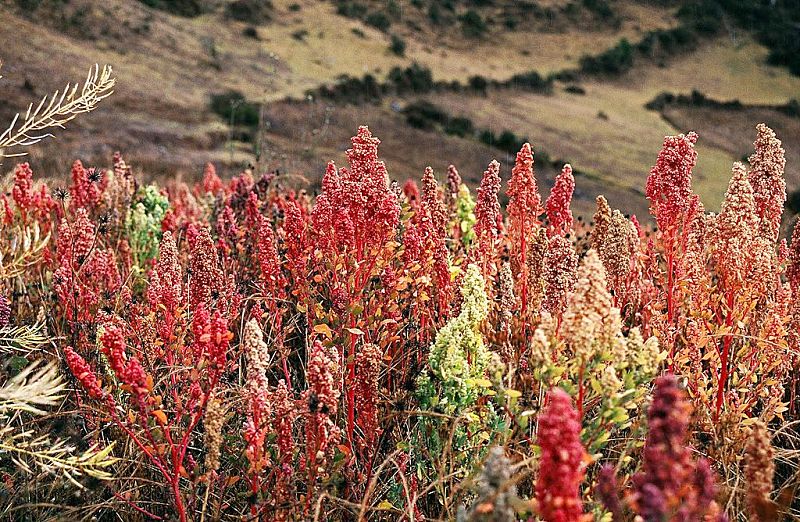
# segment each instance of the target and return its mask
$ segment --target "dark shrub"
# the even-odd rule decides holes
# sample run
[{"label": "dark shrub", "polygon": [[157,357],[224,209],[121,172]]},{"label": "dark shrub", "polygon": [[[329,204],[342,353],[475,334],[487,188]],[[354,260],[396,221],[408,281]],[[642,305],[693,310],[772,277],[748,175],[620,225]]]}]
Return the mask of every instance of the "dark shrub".
[{"label": "dark shrub", "polygon": [[446,112],[437,106],[427,101],[417,101],[407,106],[403,111],[406,117],[406,122],[413,127],[425,130],[434,130],[439,125],[445,124],[449,118]]},{"label": "dark shrub", "polygon": [[366,16],[365,21],[366,24],[376,28],[382,32],[386,32],[390,28],[391,24],[391,20],[385,13],[381,12],[374,12]]},{"label": "dark shrub", "polygon": [[633,65],[633,49],[627,39],[622,38],[617,45],[596,56],[585,56],[580,59],[580,66],[582,71],[589,74],[607,74],[611,75],[620,74],[630,69]]},{"label": "dark shrub", "polygon": [[337,14],[351,18],[363,18],[366,14],[368,10],[366,5],[356,1],[345,1],[337,3]]},{"label": "dark shrub", "polygon": [[488,87],[489,83],[487,79],[481,76],[476,75],[469,78],[468,83],[469,88],[473,90],[481,93],[485,93]]},{"label": "dark shrub", "polygon": [[444,125],[444,131],[448,134],[463,137],[467,137],[474,134],[474,127],[473,123],[469,118],[463,117],[453,117]]},{"label": "dark shrub", "polygon": [[408,92],[419,93],[426,93],[431,91],[434,85],[431,70],[416,63],[404,69],[395,66],[388,74],[387,80],[394,88],[400,94]]},{"label": "dark shrub", "polygon": [[511,77],[506,83],[511,86],[531,91],[548,93],[552,91],[552,86],[553,80],[550,78],[545,78],[535,71],[529,71],[529,72],[517,74]]},{"label": "dark shrub", "polygon": [[226,9],[226,13],[229,18],[239,21],[257,24],[271,20],[271,11],[273,7],[270,0],[237,0],[227,5]]},{"label": "dark shrub", "polygon": [[487,30],[487,25],[481,16],[474,10],[470,9],[460,17],[462,32],[467,38],[479,38],[483,37]]},{"label": "dark shrub", "polygon": [[233,125],[256,126],[259,122],[259,106],[258,104],[247,101],[241,92],[231,90],[224,93],[211,95],[210,104],[210,109],[217,114]]},{"label": "dark shrub", "polygon": [[200,0],[138,0],[142,3],[150,7],[157,9],[176,15],[186,17],[196,17],[203,13],[204,9]]},{"label": "dark shrub", "polygon": [[396,35],[391,35],[390,51],[394,54],[401,57],[405,55],[406,43],[403,39]]}]

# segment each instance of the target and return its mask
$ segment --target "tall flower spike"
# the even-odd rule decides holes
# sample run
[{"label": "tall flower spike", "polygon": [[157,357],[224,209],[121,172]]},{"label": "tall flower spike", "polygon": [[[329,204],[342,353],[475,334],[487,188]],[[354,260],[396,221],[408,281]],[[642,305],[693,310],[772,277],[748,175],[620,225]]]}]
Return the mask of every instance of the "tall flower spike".
[{"label": "tall flower spike", "polygon": [[548,233],[550,237],[557,235],[565,236],[572,230],[573,222],[573,218],[570,206],[575,186],[575,182],[571,165],[565,164],[561,172],[556,178],[555,182],[550,194],[545,203],[545,209],[549,223]]},{"label": "tall flower spike", "polygon": [[89,178],[89,174],[79,159],[73,163],[71,174],[72,184],[70,191],[72,204],[76,207],[93,208],[100,200],[101,194],[98,188]]},{"label": "tall flower spike", "polygon": [[733,167],[733,174],[716,220],[715,240],[715,255],[717,263],[717,268],[722,278],[730,288],[734,288],[748,276],[753,261],[753,240],[758,232],[758,217],[756,213],[754,194],[744,167],[741,163],[736,162]]},{"label": "tall flower spike", "polygon": [[537,437],[537,442],[541,449],[539,474],[536,484],[536,493],[539,515],[545,522],[579,522],[583,513],[580,486],[584,479],[587,456],[586,452],[580,441],[581,426],[570,396],[561,389],[556,388],[548,393],[548,404],[539,416],[539,431]]},{"label": "tall flower spike", "polygon": [[499,232],[498,225],[500,214],[500,205],[498,201],[498,194],[501,184],[499,173],[500,164],[496,161],[492,161],[483,175],[481,183],[477,191],[477,199],[474,211],[476,221],[474,227],[474,232],[478,239],[479,255],[481,256],[484,275],[487,275],[487,263],[494,251],[496,238]]},{"label": "tall flower spike", "polygon": [[203,423],[205,428],[204,437],[204,441],[206,450],[205,463],[205,467],[206,471],[215,471],[219,468],[222,440],[223,439],[222,432],[226,414],[225,407],[217,393],[212,393],[208,400]]},{"label": "tall flower spike", "polygon": [[264,291],[267,296],[272,299],[282,299],[285,295],[285,291],[286,281],[282,271],[281,262],[276,246],[274,234],[270,220],[260,215],[258,227],[258,257],[261,273],[261,277]]},{"label": "tall flower spike", "polygon": [[751,169],[747,176],[752,186],[755,200],[755,205],[763,232],[768,234],[767,238],[773,242],[777,240],[780,227],[784,204],[786,200],[786,183],[784,178],[785,158],[785,152],[772,129],[762,123],[757,125],[758,134],[754,143],[755,153],[748,158]]},{"label": "tall flower spike", "polygon": [[356,401],[357,421],[364,434],[364,449],[366,454],[370,455],[374,448],[374,444],[380,433],[380,428],[378,416],[378,407],[380,396],[380,380],[381,363],[383,355],[379,347],[371,342],[363,346],[356,357],[356,370],[357,380],[355,384],[356,390]]},{"label": "tall flower spike", "polygon": [[[612,305],[612,300],[606,286],[605,271],[596,250],[590,249],[582,261],[577,273],[578,277],[574,292],[570,298],[568,307],[563,316],[561,335],[574,355],[585,362],[589,361],[599,346],[616,353],[621,345],[620,337],[622,325],[619,310]],[[615,353],[615,360],[622,362],[624,355]]]},{"label": "tall flower spike", "polygon": [[691,407],[683,390],[674,375],[668,374],[657,379],[654,397],[648,412],[648,433],[643,451],[641,471],[633,477],[634,492],[631,499],[635,511],[645,520],[701,520],[715,509],[713,499],[715,487],[711,471],[707,463],[692,461],[692,449],[688,443],[688,431],[691,414]]},{"label": "tall flower spike", "polygon": [[[516,239],[515,244],[526,244],[529,240],[535,226],[539,224],[539,216],[542,212],[541,203],[541,197],[538,190],[533,167],[534,159],[530,143],[525,143],[517,154],[516,159],[508,185],[507,194],[509,198],[507,210],[511,224],[510,232]],[[526,253],[523,248],[520,252],[520,263],[524,264]],[[522,239],[526,243],[519,243]]]},{"label": "tall flower spike", "polygon": [[627,303],[634,301],[638,297],[632,294],[635,289],[629,287],[629,277],[635,266],[639,240],[635,225],[627,219],[617,210],[612,211],[603,195],[597,197],[597,211],[594,215],[595,226],[592,235],[592,248],[598,252],[606,272],[609,289],[613,291],[615,305],[621,308]]},{"label": "tall flower spike", "polygon": [[95,373],[84,359],[71,348],[67,346],[64,350],[66,362],[72,373],[91,398],[96,399],[101,399],[105,396],[101,387],[100,382]]},{"label": "tall flower spike", "polygon": [[543,273],[543,279],[545,290],[542,308],[553,315],[560,322],[561,316],[566,309],[569,296],[576,284],[577,276],[578,257],[570,240],[560,235],[556,235],[549,240],[544,260]]},{"label": "tall flower spike", "polygon": [[454,205],[455,201],[458,197],[458,196],[462,182],[462,178],[454,165],[449,165],[448,168],[447,180],[448,194],[448,204]]},{"label": "tall flower spike", "polygon": [[247,368],[245,384],[246,396],[248,404],[244,429],[244,436],[247,446],[245,453],[246,457],[250,463],[251,471],[258,473],[266,463],[263,453],[269,415],[268,384],[266,373],[269,366],[269,353],[267,345],[263,340],[262,330],[255,319],[250,319],[245,325],[243,339],[244,352]]},{"label": "tall flower spike", "polygon": [[331,449],[338,443],[340,433],[333,420],[337,413],[340,394],[340,388],[337,382],[340,378],[339,357],[334,349],[326,348],[318,338],[311,347],[306,373],[307,389],[303,394],[303,400],[307,406],[306,421],[306,454],[307,466],[313,471],[316,477],[318,467],[321,467]]},{"label": "tall flower spike", "polygon": [[317,197],[312,214],[313,227],[323,248],[337,252],[347,249],[358,248],[357,257],[366,255],[366,251],[383,244],[388,240],[398,224],[400,209],[396,195],[390,188],[385,164],[378,159],[378,146],[381,141],[372,136],[367,127],[363,125],[352,139],[353,147],[346,152],[350,167],[337,170],[333,162],[329,164],[322,182],[322,193]]},{"label": "tall flower spike", "polygon": [[179,263],[176,245],[171,232],[164,232],[159,249],[159,257],[155,267],[150,274],[146,296],[154,313],[163,315],[163,320],[158,322],[158,329],[160,337],[165,344],[169,342],[176,321],[175,312],[182,304],[183,290],[182,271]]},{"label": "tall flower spike", "polygon": [[658,156],[656,164],[651,170],[646,185],[646,195],[650,202],[651,212],[656,219],[659,228],[663,231],[669,231],[680,225],[692,205],[692,200],[695,196],[692,191],[692,170],[696,163],[697,153],[694,147],[697,140],[697,133],[691,132],[687,135],[669,136],[665,137],[663,146]]},{"label": "tall flower spike", "polygon": [[198,231],[191,248],[189,290],[191,308],[195,309],[201,305],[208,305],[214,297],[219,298],[225,283],[222,271],[220,267],[216,249],[208,229],[203,227]]},{"label": "tall flower spike", "polygon": [[444,308],[450,295],[450,266],[446,241],[448,229],[448,213],[445,204],[440,197],[438,184],[431,167],[427,167],[422,179],[423,189],[423,198],[422,205],[430,219],[432,250],[437,294],[440,307]]},{"label": "tall flower spike", "polygon": [[[773,488],[773,480],[775,471],[774,458],[774,450],[771,444],[769,429],[759,420],[753,426],[745,451],[745,471],[747,498],[748,507],[750,511],[751,520],[757,522],[762,521],[761,514],[769,509],[770,498]],[[769,519],[763,519],[764,522]]]},{"label": "tall flower spike", "polygon": [[12,190],[12,197],[18,209],[25,214],[31,208],[34,203],[35,197],[33,190],[33,174],[28,162],[17,165],[14,171],[14,182]]},{"label": "tall flower spike", "polygon": [[208,194],[215,195],[224,190],[224,186],[222,181],[217,174],[214,165],[210,162],[205,165],[203,176],[202,185],[203,193]]}]

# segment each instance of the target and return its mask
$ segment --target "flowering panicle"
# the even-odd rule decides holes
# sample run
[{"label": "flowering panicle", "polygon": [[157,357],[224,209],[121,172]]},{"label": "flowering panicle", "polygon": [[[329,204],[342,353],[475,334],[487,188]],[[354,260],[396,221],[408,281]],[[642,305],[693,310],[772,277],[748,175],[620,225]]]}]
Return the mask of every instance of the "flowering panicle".
[{"label": "flowering panicle", "polygon": [[80,207],[91,209],[95,208],[100,201],[101,197],[101,192],[96,184],[90,178],[90,172],[85,168],[80,160],[76,160],[73,165],[71,173],[72,185],[70,189],[70,194],[72,205],[77,208]]},{"label": "flowering panicle", "polygon": [[498,274],[498,286],[499,308],[501,321],[499,331],[510,331],[511,322],[516,306],[516,301],[514,293],[514,282],[510,263],[504,262]]},{"label": "flowering panicle", "polygon": [[411,208],[415,210],[418,209],[420,202],[421,198],[421,194],[417,183],[414,179],[408,178],[402,187],[402,191],[405,198]]},{"label": "flowering panicle", "polygon": [[213,241],[208,228],[201,228],[192,242],[190,238],[191,247],[189,287],[189,298],[192,311],[202,305],[208,306],[215,299],[220,299],[224,291],[225,282]]},{"label": "flowering panicle", "polygon": [[583,513],[580,486],[584,479],[587,456],[586,452],[580,441],[581,425],[569,394],[557,388],[548,393],[548,404],[539,416],[539,429],[536,441],[541,449],[539,472],[536,484],[536,495],[539,515],[545,522],[579,522]]},{"label": "flowering panicle", "polygon": [[204,464],[206,471],[216,471],[220,465],[220,461],[221,447],[223,438],[222,433],[222,429],[225,422],[226,412],[225,405],[217,393],[212,393],[207,402],[203,423],[205,428],[204,437],[204,443],[206,450],[205,462]]},{"label": "flowering panicle", "polygon": [[251,319],[245,324],[243,342],[245,358],[247,366],[245,388],[248,405],[245,424],[245,439],[247,444],[246,455],[250,463],[251,471],[257,475],[266,463],[264,456],[264,444],[267,433],[267,423],[270,413],[268,397],[268,383],[266,374],[270,359],[267,345],[263,340],[262,330],[255,319]]},{"label": "flowering panicle", "polygon": [[713,475],[705,460],[693,461],[691,448],[687,440],[691,414],[691,407],[675,376],[668,374],[657,379],[653,402],[648,412],[648,433],[642,458],[642,469],[633,478],[634,491],[630,499],[635,511],[646,520],[702,520],[705,515],[712,514],[716,508],[714,501],[715,490]]},{"label": "flowering panicle", "polygon": [[526,257],[526,271],[527,279],[528,301],[527,306],[529,310],[535,314],[538,314],[542,307],[542,302],[544,298],[545,286],[544,274],[545,272],[545,264],[548,246],[548,240],[544,228],[539,228],[538,234],[532,240],[528,246],[528,253]]},{"label": "flowering panicle", "polygon": [[292,457],[294,444],[293,433],[294,422],[297,411],[292,394],[284,380],[280,380],[275,390],[270,397],[270,405],[272,413],[273,423],[273,430],[277,435],[277,445],[283,461],[290,461]]},{"label": "flowering panicle", "polygon": [[261,273],[261,280],[265,294],[271,298],[277,300],[285,298],[286,281],[282,271],[280,260],[271,223],[266,217],[261,216],[259,221],[258,230],[258,257]]},{"label": "flowering panicle", "polygon": [[142,400],[143,396],[149,392],[152,386],[152,381],[145,373],[139,361],[135,356],[128,358],[125,352],[126,344],[124,333],[121,327],[113,322],[109,322],[102,326],[100,337],[101,350],[108,360],[110,366],[119,381],[128,387],[138,401]]},{"label": "flowering panicle", "polygon": [[462,183],[462,179],[455,166],[453,165],[448,165],[447,182],[447,200],[452,210],[455,205],[455,202],[458,197]]},{"label": "flowering panicle", "polygon": [[448,215],[446,207],[440,196],[438,185],[431,167],[427,167],[423,176],[423,196],[422,205],[430,221],[430,248],[432,253],[437,296],[438,295],[440,308],[444,308],[449,299],[450,293],[450,269],[449,254],[446,242],[448,230]]},{"label": "flowering panicle", "polygon": [[86,361],[70,347],[65,347],[64,353],[67,364],[71,372],[86,391],[90,397],[97,400],[105,397],[105,394],[101,387],[101,382],[95,373]]},{"label": "flowering panicle", "polygon": [[76,210],[74,222],[70,223],[65,219],[60,223],[56,245],[56,255],[58,262],[58,267],[53,274],[53,285],[68,320],[91,321],[98,305],[106,294],[110,295],[118,290],[121,284],[121,279],[113,253],[109,250],[99,248],[97,244],[97,234],[85,208],[80,207]]},{"label": "flowering panicle", "polygon": [[340,375],[340,370],[338,362],[339,357],[335,350],[327,348],[317,339],[311,348],[306,374],[306,380],[309,385],[302,398],[306,405],[306,465],[311,473],[316,476],[326,460],[326,456],[339,440],[339,430],[334,421],[338,408],[340,393],[340,388],[337,382]]},{"label": "flowering panicle", "polygon": [[755,153],[748,158],[751,169],[748,175],[748,179],[753,189],[755,204],[760,222],[759,231],[768,239],[773,242],[777,240],[780,227],[784,204],[786,200],[786,183],[784,178],[785,152],[772,129],[762,123],[757,125],[758,134],[754,143]]},{"label": "flowering panicle", "polygon": [[795,353],[800,353],[800,219],[795,224],[791,242],[787,259],[786,276],[791,295],[790,308],[789,312],[790,318],[790,322],[787,329],[789,333],[788,342],[790,349]]},{"label": "flowering panicle", "polygon": [[[590,249],[582,261],[577,273],[577,282],[567,308],[563,315],[560,334],[575,357],[587,364],[601,349],[617,351],[617,345],[621,344],[621,330],[622,324],[618,309],[613,306],[611,296],[606,288],[605,271],[596,250]],[[621,363],[625,357],[616,357]]]},{"label": "flowering panicle", "polygon": [[166,196],[160,193],[159,189],[153,185],[148,185],[137,193],[135,202],[131,206],[126,219],[127,239],[131,247],[136,265],[141,268],[145,268],[158,253],[158,244],[162,234],[162,223],[169,207],[169,202]]},{"label": "flowering panicle", "polygon": [[598,252],[606,272],[609,289],[612,290],[615,305],[621,308],[626,304],[635,303],[638,298],[634,284],[636,280],[637,256],[639,248],[639,239],[636,227],[617,210],[612,211],[603,195],[597,197],[597,210],[593,218],[595,225],[592,235],[592,248]]},{"label": "flowering panicle", "polygon": [[595,493],[600,500],[607,511],[611,513],[613,522],[618,522],[623,520],[623,508],[620,500],[618,483],[614,467],[607,463],[600,468]]},{"label": "flowering panicle", "polygon": [[763,422],[759,420],[753,424],[749,439],[745,450],[744,467],[746,482],[747,501],[750,512],[751,519],[758,522],[763,519],[759,516],[769,509],[770,499],[772,492],[775,469],[774,458],[774,450],[772,446],[769,430]]},{"label": "flowering panicle", "polygon": [[195,365],[203,361],[208,361],[209,378],[212,388],[226,365],[229,342],[232,336],[227,327],[227,319],[218,309],[212,314],[201,304],[194,312],[192,319],[192,331],[194,338],[192,349]]},{"label": "flowering panicle", "polygon": [[455,204],[454,219],[454,236],[459,239],[465,248],[470,248],[475,237],[474,226],[476,222],[476,217],[474,213],[475,203],[466,184],[461,184]]},{"label": "flowering panicle", "polygon": [[[477,399],[479,388],[470,382],[483,377],[490,358],[490,353],[484,344],[479,328],[482,322],[488,317],[489,303],[485,289],[485,283],[478,267],[471,263],[467,268],[461,288],[462,301],[460,313],[451,319],[437,332],[435,340],[431,347],[428,362],[432,375],[442,385],[441,404],[445,411],[451,413],[462,407],[469,405]],[[427,391],[428,375],[424,374],[421,379],[426,382],[418,383],[418,390]]]},{"label": "flowering panicle", "polygon": [[526,246],[529,242],[536,226],[540,224],[539,217],[543,210],[541,206],[541,197],[538,190],[533,167],[534,159],[530,143],[525,143],[517,154],[511,177],[508,184],[507,195],[509,199],[507,210],[511,224],[509,232],[512,240],[512,247],[519,251],[512,251],[512,256],[522,265],[526,263],[527,250]]},{"label": "flowering panicle", "polygon": [[283,242],[286,248],[285,253],[286,265],[292,281],[291,285],[301,302],[307,283],[309,257],[307,253],[309,246],[307,227],[308,216],[304,214],[298,201],[292,198],[287,201],[284,207],[284,218],[281,231]]},{"label": "flowering panicle", "polygon": [[551,237],[558,235],[565,236],[571,232],[573,224],[573,218],[570,206],[575,186],[575,182],[571,165],[565,164],[561,172],[556,178],[553,188],[545,203],[545,210],[549,222],[548,235]]},{"label": "flowering panicle", "polygon": [[211,163],[206,163],[204,170],[202,184],[202,193],[208,195],[216,195],[224,191],[224,186],[222,181],[217,174],[214,165]]},{"label": "flowering panicle", "polygon": [[357,422],[363,433],[363,445],[364,451],[368,456],[374,449],[374,444],[381,431],[379,426],[378,409],[380,389],[380,376],[383,353],[377,345],[369,343],[363,346],[356,357],[356,370],[357,380],[355,384],[356,390],[356,400]]},{"label": "flowering panicle", "polygon": [[[496,239],[499,233],[498,224],[500,220],[500,206],[498,200],[498,195],[501,184],[499,173],[500,164],[496,161],[492,161],[485,172],[477,192],[477,199],[474,211],[475,219],[474,233],[478,239],[479,251],[480,255],[487,261],[494,251]],[[488,275],[486,271],[486,262],[483,263],[484,275]]]},{"label": "flowering panicle", "polygon": [[677,232],[677,228],[689,218],[689,211],[694,205],[693,200],[698,198],[692,191],[692,170],[696,163],[697,153],[694,147],[697,140],[697,133],[691,132],[687,135],[667,136],[657,159],[656,165],[652,167],[646,185],[646,195],[650,202],[651,212],[656,219],[658,227],[669,238]]},{"label": "flowering panicle", "polygon": [[720,214],[716,217],[714,238],[716,265],[717,269],[727,288],[739,288],[750,274],[753,260],[753,240],[758,231],[758,217],[756,213],[754,194],[743,165],[737,161],[733,168],[733,174],[722,204]]},{"label": "flowering panicle", "polygon": [[553,315],[560,324],[562,314],[566,309],[569,296],[575,286],[577,278],[578,257],[570,240],[560,235],[554,235],[548,242],[544,260],[542,276],[545,288],[542,308]]},{"label": "flowering panicle", "polygon": [[535,240],[536,228],[540,225],[539,216],[543,213],[541,197],[538,191],[533,167],[534,159],[530,144],[526,142],[517,154],[515,164],[512,170],[512,176],[508,184],[507,194],[509,198],[507,208],[510,224],[509,230],[510,248],[510,255],[513,272],[520,282],[519,287],[519,295],[521,302],[521,313],[523,317],[527,315],[529,298],[528,293],[529,276],[527,258],[531,242]]},{"label": "flowering panicle", "polygon": [[23,221],[25,221],[27,213],[35,207],[38,194],[33,191],[33,173],[28,163],[23,163],[17,165],[14,171],[14,183],[12,189],[12,197],[17,207],[23,215]]},{"label": "flowering panicle", "polygon": [[150,274],[146,294],[152,310],[158,319],[157,323],[158,333],[164,345],[169,343],[174,333],[175,326],[178,320],[178,314],[183,304],[183,289],[182,270],[179,262],[176,244],[170,232],[164,232],[159,249],[159,258]]},{"label": "flowering panicle", "polygon": [[337,170],[334,164],[330,162],[322,183],[322,193],[318,196],[312,214],[313,227],[323,247],[338,253],[344,249],[356,249],[356,256],[365,256],[366,252],[386,242],[397,226],[400,212],[396,196],[390,189],[385,163],[378,160],[378,147],[380,140],[374,137],[366,126],[361,126],[352,141],[352,148],[347,151],[349,167]]}]

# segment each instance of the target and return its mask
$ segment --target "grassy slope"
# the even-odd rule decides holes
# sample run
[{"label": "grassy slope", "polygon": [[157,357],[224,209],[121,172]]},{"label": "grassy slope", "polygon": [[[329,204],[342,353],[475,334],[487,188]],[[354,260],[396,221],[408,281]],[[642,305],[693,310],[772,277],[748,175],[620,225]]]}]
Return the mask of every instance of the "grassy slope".
[{"label": "grassy slope", "polygon": [[[58,140],[36,149],[33,160],[37,170],[52,173],[76,155],[92,162],[104,162],[117,147],[126,152],[130,162],[154,174],[199,173],[203,161],[248,161],[248,146],[235,147],[232,156],[226,146],[226,125],[207,110],[208,94],[234,87],[253,100],[279,100],[345,74],[385,73],[393,66],[419,61],[432,69],[436,79],[461,79],[477,74],[501,79],[530,68],[545,72],[575,65],[580,54],[602,50],[623,35],[635,40],[643,31],[674,24],[669,11],[627,2],[617,3],[623,22],[619,33],[604,27],[594,32],[563,27],[545,32],[520,31],[498,34],[481,42],[466,42],[450,34],[416,34],[401,23],[391,27],[408,41],[407,57],[401,59],[387,52],[389,37],[354,20],[339,17],[330,2],[276,0],[274,19],[282,21],[258,27],[260,41],[241,36],[245,24],[225,20],[216,12],[188,20],[145,8],[137,2],[110,0],[102,5],[84,1],[92,26],[102,29],[94,40],[70,38],[53,26],[38,25],[3,10],[0,43],[6,65],[1,83],[0,119],[69,80],[81,77],[93,62],[111,62],[120,77],[117,92],[107,105],[61,134]],[[511,91],[492,93],[487,98],[439,95],[434,99],[455,113],[467,113],[479,126],[513,130],[553,156],[568,159],[592,176],[578,180],[579,207],[586,210],[597,192],[608,192],[612,203],[641,214],[645,202],[630,205],[632,192],[640,200],[644,179],[665,134],[676,132],[658,113],[646,111],[642,105],[661,91],[687,92],[694,87],[717,99],[738,98],[747,103],[781,103],[800,94],[800,79],[762,64],[766,50],[741,34],[736,42],[722,38],[683,58],[670,61],[667,67],[641,66],[620,80],[589,82],[585,97],[566,93],[559,88],[551,97]],[[411,130],[387,104],[383,107],[335,107],[330,110],[330,125],[324,125],[326,110],[322,105],[275,103],[268,111],[272,127],[267,135],[272,164],[293,172],[301,170],[316,178],[328,158],[340,160],[357,123],[369,123],[384,142],[383,151],[396,178],[419,174],[429,160],[441,174],[449,161],[458,164],[468,179],[476,180],[491,157],[508,160],[502,152],[468,141]],[[697,188],[711,208],[717,204],[726,184],[731,162],[749,151],[740,138],[724,141],[724,129],[755,125],[754,114],[742,113],[723,119],[714,139],[703,139],[704,118],[669,118],[682,125],[697,125],[701,133]],[[150,27],[145,36],[115,29],[123,19],[125,27]],[[791,159],[798,144],[784,135]],[[291,36],[302,28],[309,32],[302,42]],[[288,9],[293,2],[302,5],[299,13]],[[33,92],[22,86],[26,79],[34,86]],[[545,181],[554,174],[540,169]],[[25,44],[20,44],[19,33],[27,34]],[[363,39],[351,29],[363,30]]]},{"label": "grassy slope", "polygon": [[[435,101],[456,114],[470,114],[479,126],[500,129],[507,128],[530,138],[553,156],[565,158],[610,184],[620,185],[635,190],[642,190],[649,166],[653,164],[664,135],[696,129],[700,134],[695,186],[709,208],[717,208],[726,187],[732,163],[750,152],[755,134],[755,124],[765,118],[783,122],[782,126],[787,132],[782,134],[790,159],[797,155],[800,144],[793,137],[791,121],[770,111],[730,113],[714,118],[720,127],[714,130],[700,118],[669,119],[683,125],[678,130],[656,112],[646,110],[643,105],[662,91],[688,93],[694,88],[720,99],[738,98],[745,103],[784,103],[789,97],[800,95],[800,78],[790,76],[782,70],[763,65],[760,58],[766,51],[751,40],[742,38],[737,45],[726,39],[715,40],[693,54],[672,61],[667,68],[640,66],[619,80],[587,83],[585,96],[558,91],[552,96],[521,93],[510,96],[505,92],[494,93],[486,98],[464,98],[448,94],[435,96]],[[718,138],[730,128],[737,128],[737,135],[747,134],[742,128],[750,129],[748,141],[723,142]],[[790,186],[800,186],[800,179],[790,172]],[[705,139],[703,135],[706,130],[717,135],[714,139]],[[598,117],[601,112],[608,118]]]}]

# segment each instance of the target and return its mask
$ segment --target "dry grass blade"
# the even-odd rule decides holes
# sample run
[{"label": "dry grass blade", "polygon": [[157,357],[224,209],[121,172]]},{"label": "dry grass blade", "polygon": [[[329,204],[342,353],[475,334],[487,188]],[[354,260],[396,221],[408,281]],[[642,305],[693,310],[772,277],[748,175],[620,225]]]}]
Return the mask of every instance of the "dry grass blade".
[{"label": "dry grass blade", "polygon": [[0,279],[10,279],[22,275],[28,267],[35,265],[40,261],[50,240],[50,234],[42,235],[39,224],[34,223],[11,231],[7,239],[0,248]]},{"label": "dry grass blade", "polygon": [[42,367],[36,362],[28,366],[4,385],[0,390],[0,414],[7,414],[11,412],[26,412],[34,414],[44,414],[38,406],[54,406],[63,398],[63,392],[66,386],[56,364],[51,362]]},{"label": "dry grass blade", "polygon": [[8,355],[12,354],[23,355],[29,354],[37,350],[43,345],[48,342],[43,323],[38,323],[33,325],[11,326],[0,328],[0,354]]},{"label": "dry grass blade", "polygon": [[76,448],[61,440],[51,441],[47,435],[33,436],[33,432],[21,431],[15,434],[11,428],[7,427],[1,432],[4,436],[0,443],[0,450],[10,453],[15,463],[23,470],[29,473],[33,473],[33,467],[39,468],[42,472],[63,474],[67,479],[78,487],[83,487],[75,480],[75,476],[84,475],[101,480],[109,480],[114,476],[106,470],[120,460],[111,455],[114,443],[100,450],[96,445],[91,447],[81,454],[74,455]]},{"label": "dry grass blade", "polygon": [[30,104],[24,116],[17,113],[9,126],[0,136],[0,157],[25,156],[25,151],[8,154],[1,152],[8,148],[31,146],[53,135],[50,130],[62,127],[76,116],[94,110],[99,102],[113,93],[113,88],[116,80],[112,75],[111,67],[106,65],[101,68],[96,64],[89,72],[81,90],[78,84],[67,84],[63,90],[42,98],[38,105]]}]

